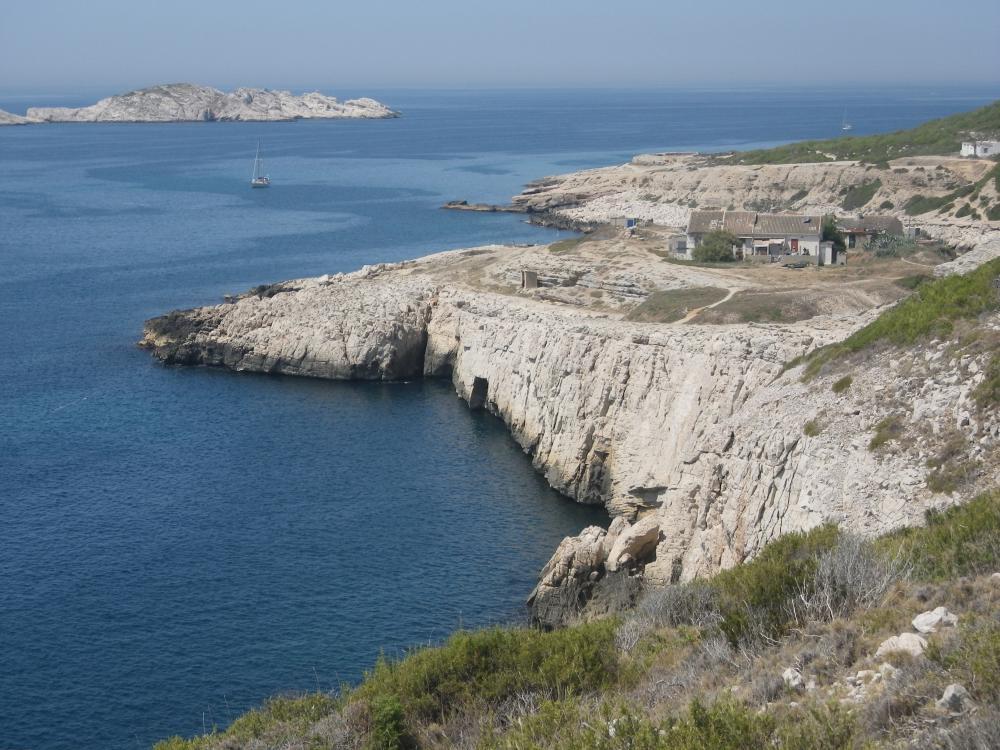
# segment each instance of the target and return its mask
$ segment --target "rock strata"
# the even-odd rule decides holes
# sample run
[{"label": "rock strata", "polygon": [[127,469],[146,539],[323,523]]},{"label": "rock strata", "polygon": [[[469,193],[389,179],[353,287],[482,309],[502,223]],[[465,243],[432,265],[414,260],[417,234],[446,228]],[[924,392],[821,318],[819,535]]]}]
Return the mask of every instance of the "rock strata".
[{"label": "rock strata", "polygon": [[53,122],[170,122],[193,121],[275,121],[302,119],[377,119],[394,117],[398,114],[371,98],[352,99],[342,102],[333,97],[314,92],[298,95],[289,92],[254,88],[240,88],[228,93],[209,87],[186,83],[155,86],[106,98],[92,105],[80,108],[38,107],[28,109],[27,118],[32,121]]}]

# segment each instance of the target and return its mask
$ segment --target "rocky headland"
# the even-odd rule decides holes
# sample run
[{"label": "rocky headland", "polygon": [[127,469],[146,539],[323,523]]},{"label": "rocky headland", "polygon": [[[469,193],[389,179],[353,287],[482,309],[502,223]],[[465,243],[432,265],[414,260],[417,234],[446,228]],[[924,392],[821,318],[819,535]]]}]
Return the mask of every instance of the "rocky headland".
[{"label": "rocky headland", "polygon": [[255,88],[240,88],[228,93],[211,87],[185,83],[177,83],[150,87],[103,99],[92,105],[80,108],[46,107],[31,107],[27,111],[24,122],[176,122],[199,121],[285,121],[301,119],[380,119],[397,117],[398,113],[369,97],[344,101],[316,92],[297,95],[290,92]]},{"label": "rocky headland", "polygon": [[27,118],[4,111],[0,109],[0,125],[22,125],[29,124],[33,121]]},{"label": "rocky headland", "polygon": [[[580,502],[603,504],[616,519],[608,531],[595,528],[562,543],[531,598],[537,620],[556,625],[577,614],[576,606],[600,595],[600,582],[616,571],[657,586],[684,581],[738,564],[784,533],[830,523],[869,536],[921,522],[926,510],[948,505],[999,480],[1000,421],[996,412],[978,410],[972,395],[986,376],[1000,333],[1000,317],[993,313],[977,323],[978,346],[960,348],[946,338],[908,349],[876,351],[859,363],[832,366],[805,382],[796,358],[853,334],[903,294],[864,273],[801,293],[817,295],[815,315],[789,323],[700,323],[697,317],[669,322],[643,322],[635,313],[652,299],[712,286],[729,288],[736,296],[759,294],[772,279],[666,263],[639,243],[617,240],[579,244],[574,251],[496,246],[444,253],[405,263],[367,267],[362,271],[264,286],[220,305],[168,314],[148,321],[142,343],[167,363],[338,379],[400,380],[421,377],[450,377],[459,396],[501,418],[552,486]],[[961,475],[943,491],[928,464],[943,455],[940,465]],[[526,268],[539,273],[540,287],[522,290],[519,273]],[[885,448],[870,448],[888,419],[894,436]],[[985,257],[998,251],[998,237],[978,248]]]}]

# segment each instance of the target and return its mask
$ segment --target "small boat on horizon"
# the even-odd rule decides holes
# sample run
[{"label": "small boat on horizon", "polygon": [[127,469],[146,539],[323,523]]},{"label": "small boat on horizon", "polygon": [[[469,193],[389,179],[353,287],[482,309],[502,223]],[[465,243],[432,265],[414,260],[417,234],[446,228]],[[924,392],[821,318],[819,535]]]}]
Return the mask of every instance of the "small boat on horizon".
[{"label": "small boat on horizon", "polygon": [[846,114],[846,108],[844,112],[841,129],[844,133],[853,130],[853,125],[847,121]]},{"label": "small boat on horizon", "polygon": [[270,181],[269,177],[263,173],[263,161],[260,156],[260,143],[258,140],[257,149],[254,161],[251,183],[251,188],[265,188],[270,186]]}]

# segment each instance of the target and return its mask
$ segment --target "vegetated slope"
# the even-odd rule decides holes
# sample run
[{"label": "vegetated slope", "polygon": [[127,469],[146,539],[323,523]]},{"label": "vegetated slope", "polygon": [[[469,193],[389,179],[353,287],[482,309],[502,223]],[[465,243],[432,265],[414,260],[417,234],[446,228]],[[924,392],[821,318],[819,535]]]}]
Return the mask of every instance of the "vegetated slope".
[{"label": "vegetated slope", "polygon": [[399,661],[381,660],[359,685],[340,692],[274,700],[236,720],[228,729],[188,740],[175,737],[160,743],[155,750],[217,750],[239,748],[685,748],[705,750],[763,747],[794,748],[916,747],[920,748],[993,747],[1000,737],[1000,580],[991,574],[1000,567],[1000,492],[993,491],[946,512],[928,515],[926,526],[866,541],[828,525],[775,540],[752,562],[710,578],[652,591],[630,612],[550,632],[512,627],[457,633],[441,646],[416,650]]},{"label": "vegetated slope", "polygon": [[833,139],[805,141],[772,148],[747,151],[718,158],[723,163],[756,164],[784,164],[846,160],[854,160],[883,165],[889,160],[907,156],[944,155],[958,153],[962,140],[967,140],[971,133],[988,136],[1000,136],[1000,100],[972,111],[929,121],[911,129],[876,135],[842,137]]}]

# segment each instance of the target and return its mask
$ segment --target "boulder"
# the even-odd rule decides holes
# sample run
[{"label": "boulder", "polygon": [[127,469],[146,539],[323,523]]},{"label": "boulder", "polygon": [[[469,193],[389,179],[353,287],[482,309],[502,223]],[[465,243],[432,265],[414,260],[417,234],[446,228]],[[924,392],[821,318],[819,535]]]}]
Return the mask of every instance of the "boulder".
[{"label": "boulder", "polygon": [[971,701],[968,691],[961,684],[953,683],[947,686],[941,698],[937,702],[937,706],[955,713],[960,713],[970,706]]},{"label": "boulder", "polygon": [[805,686],[801,672],[797,668],[789,667],[782,674],[782,678],[785,684],[790,690],[801,691]]},{"label": "boulder", "polygon": [[609,572],[615,572],[622,566],[628,563],[645,561],[654,552],[660,537],[659,519],[655,516],[649,515],[621,531],[614,543],[608,556],[606,565]]},{"label": "boulder", "polygon": [[940,627],[952,627],[957,625],[958,617],[948,611],[945,607],[941,606],[929,611],[926,611],[916,616],[912,621],[913,628],[923,634],[928,634],[936,632]]},{"label": "boulder", "polygon": [[576,536],[564,538],[555,553],[543,569],[538,583],[527,600],[533,622],[544,627],[557,627],[567,624],[577,616],[590,598],[595,582],[599,580],[603,572],[605,556],[604,549],[605,529],[592,525]]},{"label": "boulder", "polygon": [[881,643],[875,654],[876,659],[893,652],[902,652],[907,653],[915,657],[922,655],[927,646],[927,641],[919,635],[912,633],[905,633],[891,637]]}]

